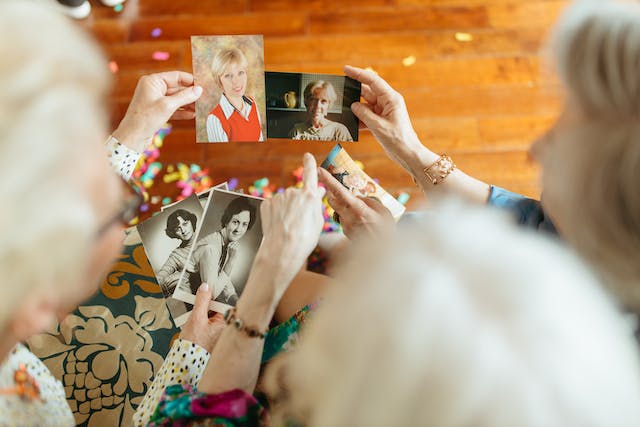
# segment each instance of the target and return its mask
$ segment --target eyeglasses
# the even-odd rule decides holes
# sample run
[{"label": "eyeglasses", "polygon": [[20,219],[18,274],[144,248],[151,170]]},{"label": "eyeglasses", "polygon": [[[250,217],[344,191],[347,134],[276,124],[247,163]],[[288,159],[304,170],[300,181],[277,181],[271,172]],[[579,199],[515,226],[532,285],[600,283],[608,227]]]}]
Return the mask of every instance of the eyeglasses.
[{"label": "eyeglasses", "polygon": [[101,236],[115,224],[119,223],[128,228],[130,222],[137,216],[139,208],[143,202],[143,197],[139,194],[135,193],[130,195],[124,199],[120,208],[112,217],[99,227],[96,233],[97,236]]}]

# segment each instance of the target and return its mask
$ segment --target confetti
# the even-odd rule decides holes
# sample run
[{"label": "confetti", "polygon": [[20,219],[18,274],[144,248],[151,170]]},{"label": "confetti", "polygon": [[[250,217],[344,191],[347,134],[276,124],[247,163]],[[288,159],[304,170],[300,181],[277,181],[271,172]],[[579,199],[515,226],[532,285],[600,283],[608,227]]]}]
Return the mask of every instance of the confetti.
[{"label": "confetti", "polygon": [[233,177],[234,178],[230,178],[227,184],[230,191],[231,190],[235,190],[238,186],[239,183],[237,178]]},{"label": "confetti", "polygon": [[406,205],[410,197],[409,194],[402,192],[404,193],[399,194],[397,198],[397,201],[403,205]]},{"label": "confetti", "polygon": [[157,38],[162,34],[162,30],[159,28],[154,28],[151,32],[151,37],[156,38]]},{"label": "confetti", "polygon": [[111,72],[115,74],[116,73],[118,72],[119,68],[119,67],[116,61],[110,61],[108,65]]},{"label": "confetti", "polygon": [[168,52],[162,51],[157,51],[152,54],[152,59],[159,61],[165,61],[169,59],[170,58],[170,54]]},{"label": "confetti", "polygon": [[471,34],[462,32],[456,32],[455,35],[455,39],[460,42],[470,42],[473,40],[473,36]]},{"label": "confetti", "polygon": [[115,6],[114,7],[114,11],[118,13],[122,11],[124,7],[123,8],[123,4],[119,4]]},{"label": "confetti", "polygon": [[416,57],[412,55],[409,56],[404,58],[403,57],[402,64],[406,67],[408,67],[414,65],[416,61]]}]

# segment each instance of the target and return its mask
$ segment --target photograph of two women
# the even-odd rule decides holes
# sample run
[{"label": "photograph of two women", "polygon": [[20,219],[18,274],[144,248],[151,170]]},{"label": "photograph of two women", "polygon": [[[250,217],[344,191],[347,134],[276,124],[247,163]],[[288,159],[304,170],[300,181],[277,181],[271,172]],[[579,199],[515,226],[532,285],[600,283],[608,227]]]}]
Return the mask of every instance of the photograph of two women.
[{"label": "photograph of two women", "polygon": [[209,143],[246,142],[261,142],[268,138],[346,142],[358,140],[358,120],[350,109],[351,104],[360,100],[360,83],[346,76],[322,74],[271,72],[265,71],[263,36],[259,35],[237,35],[233,36],[191,36],[194,81],[203,88],[203,94],[196,103],[196,142]]}]

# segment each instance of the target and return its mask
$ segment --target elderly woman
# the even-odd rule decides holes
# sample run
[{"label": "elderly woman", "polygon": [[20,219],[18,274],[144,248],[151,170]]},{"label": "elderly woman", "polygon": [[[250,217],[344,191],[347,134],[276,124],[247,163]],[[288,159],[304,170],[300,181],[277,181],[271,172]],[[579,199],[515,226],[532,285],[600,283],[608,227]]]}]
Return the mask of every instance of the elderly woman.
[{"label": "elderly woman", "polygon": [[[636,187],[640,179],[640,136],[637,116],[640,109],[640,7],[637,3],[578,1],[566,13],[557,26],[554,41],[556,64],[567,93],[564,109],[555,125],[533,145],[531,152],[542,166],[543,199],[541,203],[474,179],[461,171],[448,156],[434,153],[422,144],[412,126],[402,97],[381,78],[366,70],[347,66],[344,73],[364,83],[361,90],[367,103],[353,103],[352,110],[369,128],[391,158],[404,168],[432,200],[436,195],[455,194],[475,202],[506,207],[514,212],[519,222],[544,230],[556,231],[596,267],[609,285],[629,308],[640,313],[640,197]],[[320,171],[320,180],[327,184],[329,200],[342,219],[347,219],[354,230],[364,223],[370,227],[381,216],[362,201],[345,193],[327,173]]]},{"label": "elderly woman", "polygon": [[[106,62],[94,44],[65,18],[40,4],[27,1],[2,1],[0,5],[0,53],[4,60],[0,72],[3,89],[0,96],[0,161],[7,176],[0,185],[0,194],[5,203],[0,244],[0,268],[3,278],[0,301],[0,425],[76,425],[61,383],[51,375],[43,364],[20,343],[49,327],[57,315],[71,308],[96,291],[97,285],[121,249],[123,223],[135,216],[138,199],[124,196],[120,181],[109,166],[104,145],[107,132],[106,98],[109,88],[110,76]],[[127,114],[108,142],[111,160],[123,177],[128,177],[133,168],[130,160],[149,143],[152,135],[181,106],[193,103],[201,93],[201,88],[194,88],[192,76],[185,73],[162,73],[141,79]],[[181,111],[180,116],[194,115],[191,111]]]},{"label": "elderly woman", "polygon": [[289,137],[296,140],[350,141],[354,141],[346,125],[326,119],[326,116],[338,97],[332,83],[321,80],[310,82],[305,88],[303,93],[306,110],[307,108],[307,121],[295,124],[289,133]]},{"label": "elderly woman", "polygon": [[[591,274],[567,249],[551,240],[522,230],[494,213],[455,206],[385,241],[384,245],[363,241],[351,251],[357,255],[346,262],[336,274],[336,281],[306,329],[297,348],[267,370],[264,383],[273,412],[272,418],[250,394],[255,386],[261,338],[251,334],[267,327],[269,310],[254,296],[249,303],[243,295],[220,339],[196,393],[190,386],[168,386],[163,400],[151,418],[150,425],[181,425],[182,421],[200,425],[266,426],[274,425],[380,427],[392,426],[563,427],[631,427],[640,423],[640,360],[630,328]],[[279,292],[265,291],[268,308]],[[244,320],[239,327],[234,319]]]},{"label": "elderly woman", "polygon": [[218,51],[214,57],[211,67],[211,72],[215,82],[222,94],[218,103],[207,116],[206,125],[208,142],[259,141],[263,140],[260,117],[255,100],[245,94],[247,88],[248,78],[247,68],[249,64],[244,53],[239,49],[235,47]]}]

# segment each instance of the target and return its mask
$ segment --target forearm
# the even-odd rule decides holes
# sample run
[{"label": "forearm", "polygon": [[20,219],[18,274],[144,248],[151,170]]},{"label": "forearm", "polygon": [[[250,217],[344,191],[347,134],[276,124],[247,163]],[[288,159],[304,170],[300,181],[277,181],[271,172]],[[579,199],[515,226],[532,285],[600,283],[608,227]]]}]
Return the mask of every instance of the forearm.
[{"label": "forearm", "polygon": [[[214,394],[238,388],[248,393],[253,393],[258,376],[264,343],[263,339],[249,336],[233,327],[226,327],[214,349],[215,356],[208,365],[199,386],[199,391],[210,394]],[[279,266],[259,251],[255,261],[243,293],[236,307],[236,316],[246,325],[261,331],[266,331],[275,311],[280,296],[276,290],[276,284],[283,280],[289,280],[282,274]]]},{"label": "forearm", "polygon": [[424,147],[416,137],[416,142],[408,146],[406,149],[399,153],[401,160],[400,164],[406,169],[428,198],[440,195],[455,195],[475,203],[482,204],[486,203],[489,195],[490,185],[466,174],[458,168],[454,169],[443,181],[435,185],[429,180],[424,172],[425,168],[427,168],[439,159],[440,155],[435,153]]}]

